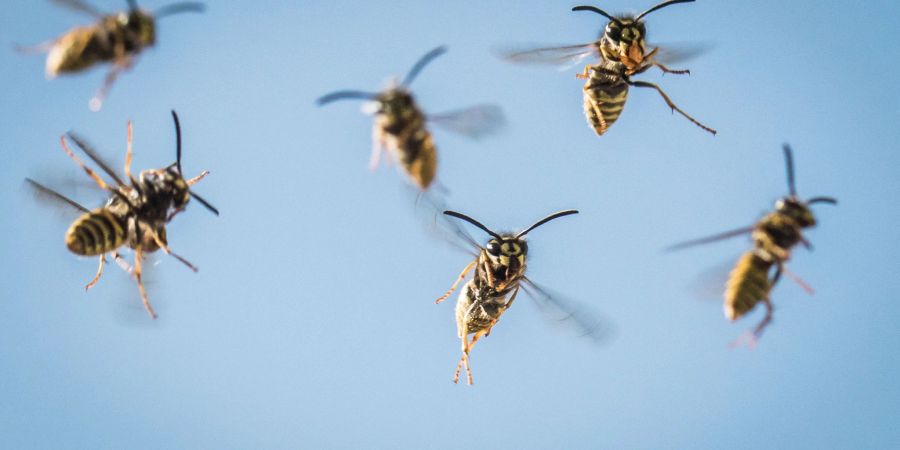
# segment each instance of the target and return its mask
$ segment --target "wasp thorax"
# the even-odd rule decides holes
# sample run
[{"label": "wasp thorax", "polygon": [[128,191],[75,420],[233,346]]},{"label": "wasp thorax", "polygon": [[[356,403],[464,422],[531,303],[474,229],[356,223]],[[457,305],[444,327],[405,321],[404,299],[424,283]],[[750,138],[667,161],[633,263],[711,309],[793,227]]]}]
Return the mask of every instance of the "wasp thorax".
[{"label": "wasp thorax", "polygon": [[503,265],[508,266],[514,261],[520,264],[524,264],[524,260],[528,250],[527,243],[522,239],[517,239],[513,237],[509,237],[501,240],[496,238],[489,241],[485,248],[488,255],[493,262]]},{"label": "wasp thorax", "polygon": [[401,88],[393,88],[379,95],[376,100],[379,105],[378,112],[387,115],[398,116],[410,114],[414,107],[414,100],[411,93]]},{"label": "wasp thorax", "polygon": [[776,211],[794,220],[802,227],[810,227],[816,225],[816,220],[812,212],[809,208],[807,204],[794,197],[785,197],[777,201],[775,205]]}]

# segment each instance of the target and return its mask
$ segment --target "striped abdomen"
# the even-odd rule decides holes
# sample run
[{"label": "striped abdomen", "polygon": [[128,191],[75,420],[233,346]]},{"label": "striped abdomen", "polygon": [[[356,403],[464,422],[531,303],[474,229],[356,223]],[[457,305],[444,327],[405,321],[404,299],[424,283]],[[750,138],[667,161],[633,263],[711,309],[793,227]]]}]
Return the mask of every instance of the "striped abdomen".
[{"label": "striped abdomen", "polygon": [[731,273],[726,284],[724,309],[726,317],[730,320],[736,320],[754,308],[758,302],[768,297],[771,286],[769,271],[773,263],[762,257],[758,251],[754,250],[745,253],[741,256]]},{"label": "striped abdomen", "polygon": [[112,251],[125,244],[127,227],[124,218],[116,215],[106,208],[99,208],[86,213],[77,219],[70,227],[66,235],[66,243],[69,250],[78,255],[91,256],[100,255]]},{"label": "striped abdomen", "polygon": [[589,126],[599,135],[603,135],[618,118],[624,108],[628,92],[628,85],[622,75],[623,64],[604,62],[591,68],[591,75],[584,87],[584,107]]},{"label": "striped abdomen", "polygon": [[388,149],[393,152],[404,169],[417,186],[422,190],[426,190],[434,180],[437,168],[437,152],[430,132],[426,129],[424,116],[416,114],[411,121],[406,121],[400,129],[384,128]]}]

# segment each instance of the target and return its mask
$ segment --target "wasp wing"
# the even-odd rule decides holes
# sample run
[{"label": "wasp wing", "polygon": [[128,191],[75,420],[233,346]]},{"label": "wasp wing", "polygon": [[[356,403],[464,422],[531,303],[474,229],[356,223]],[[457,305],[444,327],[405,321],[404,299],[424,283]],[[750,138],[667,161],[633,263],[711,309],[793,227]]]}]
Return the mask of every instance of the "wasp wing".
[{"label": "wasp wing", "polygon": [[501,107],[495,105],[485,104],[439,114],[428,115],[429,122],[445,129],[473,139],[477,139],[497,132],[507,123]]},{"label": "wasp wing", "polygon": [[511,63],[522,64],[542,65],[559,66],[562,71],[590,57],[600,59],[599,49],[596,42],[595,43],[572,45],[544,47],[532,46],[513,46],[495,50],[496,54],[502,59]]},{"label": "wasp wing", "polygon": [[482,247],[460,225],[459,221],[444,215],[443,211],[448,209],[442,196],[436,195],[428,192],[418,194],[415,206],[415,211],[427,233],[432,236],[473,257],[477,256]]},{"label": "wasp wing", "polygon": [[527,277],[523,277],[521,285],[524,290],[534,301],[544,315],[556,322],[562,322],[577,329],[581,336],[586,337],[597,343],[602,343],[611,339],[614,334],[614,328],[611,321],[603,317],[598,313],[587,308],[554,292],[551,292],[535,283]]},{"label": "wasp wing", "polygon": [[78,12],[85,13],[94,17],[99,18],[103,17],[103,13],[91,5],[81,0],[51,0],[51,2],[59,6]]},{"label": "wasp wing", "polygon": [[102,158],[97,151],[78,135],[73,132],[69,132],[67,135],[84,153],[120,186],[126,185],[126,183],[116,174],[111,165]]},{"label": "wasp wing", "polygon": [[701,42],[671,42],[667,43],[653,44],[647,43],[648,48],[657,50],[653,57],[654,61],[664,64],[675,64],[685,62],[703,54],[711,50],[713,46],[711,43]]},{"label": "wasp wing", "polygon": [[674,251],[715,242],[750,233],[754,230],[755,226],[748,226],[705,237],[675,244],[666,248],[665,251]]},{"label": "wasp wing", "polygon": [[73,213],[81,214],[91,211],[77,202],[50,188],[27,177],[25,180],[29,189],[34,195],[38,201],[56,206],[61,206],[66,211]]}]

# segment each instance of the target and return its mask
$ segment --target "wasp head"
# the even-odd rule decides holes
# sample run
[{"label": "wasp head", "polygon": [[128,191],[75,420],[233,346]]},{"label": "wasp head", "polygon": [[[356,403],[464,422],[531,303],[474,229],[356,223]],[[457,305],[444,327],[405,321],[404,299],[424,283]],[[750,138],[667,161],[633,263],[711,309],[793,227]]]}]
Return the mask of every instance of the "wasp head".
[{"label": "wasp head", "polygon": [[794,196],[789,196],[778,200],[775,205],[776,211],[794,220],[800,227],[805,228],[815,226],[816,220],[812,212],[807,203]]},{"label": "wasp head", "polygon": [[144,197],[144,202],[153,205],[154,209],[167,213],[171,209],[178,211],[186,207],[191,197],[188,183],[179,172],[176,166],[172,165],[164,169],[143,170],[140,175],[139,185]]},{"label": "wasp head", "polygon": [[485,247],[485,251],[489,259],[495,264],[510,267],[519,267],[524,266],[528,248],[527,242],[522,238],[517,238],[514,236],[501,236],[501,238],[491,238]]},{"label": "wasp head", "polygon": [[401,117],[409,115],[415,108],[415,103],[412,94],[407,90],[400,87],[394,87],[378,95],[375,100],[376,106],[376,113],[383,114],[394,117]]},{"label": "wasp head", "polygon": [[131,32],[136,39],[136,43],[141,47],[148,47],[155,44],[155,19],[150,13],[139,9],[133,9],[119,14],[118,19],[121,24]]}]

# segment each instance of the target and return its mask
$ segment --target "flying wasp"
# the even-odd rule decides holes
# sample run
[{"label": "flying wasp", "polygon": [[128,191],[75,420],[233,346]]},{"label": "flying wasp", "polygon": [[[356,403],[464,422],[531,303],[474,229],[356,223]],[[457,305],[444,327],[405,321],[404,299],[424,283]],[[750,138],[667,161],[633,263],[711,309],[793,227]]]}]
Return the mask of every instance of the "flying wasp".
[{"label": "flying wasp", "polygon": [[408,87],[425,67],[436,58],[447,51],[442,45],[430,51],[420,58],[401,81],[392,80],[388,88],[378,93],[347,90],[330,93],[318,99],[317,104],[321,106],[337,100],[358,99],[370,101],[363,110],[375,115],[373,131],[373,146],[369,168],[373,170],[378,166],[382,152],[387,149],[392,160],[397,161],[414,185],[423,191],[427,190],[435,179],[437,171],[437,150],[426,123],[432,123],[470,137],[476,138],[495,132],[505,122],[499,106],[482,105],[442,114],[427,115],[420,109]]},{"label": "flying wasp", "polygon": [[[63,150],[102,189],[111,193],[105,206],[91,210],[55,191],[31,179],[25,179],[38,193],[69,205],[83,214],[70,225],[65,237],[67,248],[73,253],[84,256],[99,256],[99,265],[96,275],[86,286],[87,291],[98,282],[103,272],[106,254],[111,253],[116,261],[123,261],[118,249],[125,245],[135,251],[133,271],[144,307],[150,316],[155,319],[156,314],[148,298],[142,279],[142,260],[144,255],[161,249],[181,262],[195,272],[197,268],[185,259],[170,250],[164,226],[185,209],[192,197],[218,216],[218,210],[191,190],[192,186],[207,175],[207,170],[190,179],[184,179],[181,164],[182,154],[180,122],[176,113],[172,111],[176,132],[176,162],[164,168],[143,170],[136,180],[131,174],[132,146],[132,124],[128,122],[128,130],[125,171],[128,184],[112,170],[110,165],[103,161],[95,151],[79,137],[71,132],[60,138]],[[113,184],[108,183],[76,156],[67,143],[67,137],[113,180]]]},{"label": "flying wasp", "polygon": [[112,62],[112,67],[107,74],[102,86],[89,103],[90,109],[96,112],[100,109],[110,89],[121,72],[133,66],[136,57],[145,49],[154,45],[156,40],[156,19],[175,14],[186,12],[202,12],[206,8],[203,4],[195,2],[181,2],[168,5],[152,12],[138,8],[136,0],[128,0],[128,10],[106,15],[82,0],[52,0],[55,3],[92,16],[96,21],[93,25],[75,27],[56,39],[31,47],[19,47],[24,51],[48,52],[46,63],[46,74],[48,78],[54,78],[61,74],[81,72],[100,63]]},{"label": "flying wasp", "polygon": [[467,265],[448,291],[435,301],[439,304],[450,296],[473,268],[473,277],[461,288],[455,310],[458,336],[461,340],[462,355],[455,372],[453,383],[458,383],[462,366],[465,366],[468,384],[473,383],[469,360],[470,350],[479,339],[489,334],[500,318],[512,305],[520,289],[524,290],[540,304],[548,304],[567,313],[586,334],[593,334],[596,338],[597,324],[587,320],[586,316],[575,311],[574,307],[552,296],[525,276],[528,245],[524,238],[532,230],[554,219],[578,213],[578,210],[565,210],[551,214],[518,233],[496,233],[469,216],[453,211],[444,211],[445,215],[464,220],[489,234],[491,238],[483,248],[460,229],[459,233],[475,251],[475,259]]},{"label": "flying wasp", "polygon": [[[584,87],[584,107],[589,126],[599,135],[603,135],[618,118],[624,107],[627,98],[629,86],[655,88],[673,112],[677,112],[699,127],[715,135],[715,130],[701,123],[676,106],[658,85],[644,81],[631,80],[631,76],[640,74],[655,66],[664,73],[689,74],[690,70],[674,70],[659,61],[660,47],[654,47],[649,52],[646,40],[646,28],[642,19],[650,13],[673,4],[691,2],[695,0],[670,0],[661,3],[636,16],[623,15],[613,16],[598,8],[591,6],[576,6],[571,11],[589,11],[597,13],[609,19],[604,31],[595,42],[587,44],[531,49],[503,53],[503,58],[513,63],[548,63],[553,64],[576,63],[594,55],[599,62],[586,65],[582,73],[575,77],[588,80]],[[669,54],[669,61],[689,56],[690,51],[679,55],[675,52],[663,52]]]},{"label": "flying wasp", "polygon": [[[816,225],[816,220],[809,206],[818,203],[837,204],[836,198],[819,196],[803,201],[796,193],[792,149],[785,143],[783,150],[785,159],[789,194],[775,202],[774,211],[767,214],[754,225],[670,246],[667,250],[676,250],[747,234],[751,234],[754,246],[739,258],[726,283],[724,297],[724,313],[729,320],[735,321],[751,311],[757,304],[762,303],[766,309],[766,314],[749,336],[751,346],[755,344],[772,320],[773,308],[770,298],[771,291],[783,273],[795,279],[807,292],[812,292],[811,288],[790,273],[785,266],[791,255],[792,248],[798,244],[802,244],[809,249],[813,248],[803,235],[803,230]],[[768,276],[774,266],[774,275]]]}]

